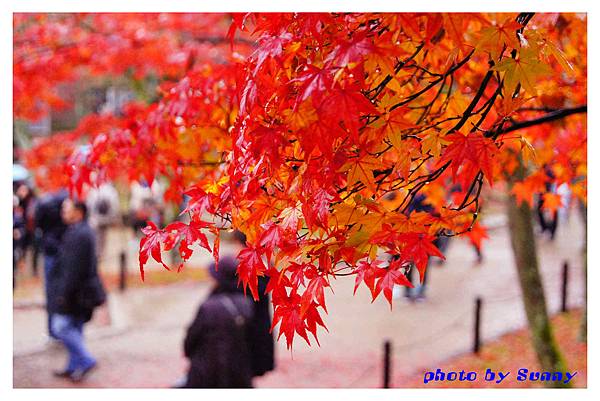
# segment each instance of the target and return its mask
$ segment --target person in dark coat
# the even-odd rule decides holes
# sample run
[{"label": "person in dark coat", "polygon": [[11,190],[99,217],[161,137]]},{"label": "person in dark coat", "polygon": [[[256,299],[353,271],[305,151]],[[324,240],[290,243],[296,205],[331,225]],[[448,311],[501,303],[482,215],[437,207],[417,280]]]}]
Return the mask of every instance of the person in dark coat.
[{"label": "person in dark coat", "polygon": [[25,225],[25,235],[23,239],[23,251],[25,254],[30,246],[34,245],[35,217],[34,219],[36,198],[32,188],[27,183],[23,182],[17,188],[15,193],[19,200],[19,205],[23,212],[23,217]]},{"label": "person in dark coat", "polygon": [[[551,240],[554,240],[558,225],[558,209],[553,212],[546,211],[543,207],[544,203],[543,193],[539,193],[537,196],[537,201],[536,210],[542,234],[548,232]],[[545,186],[545,193],[556,193],[556,185],[546,181]],[[555,175],[551,168],[546,164],[543,169],[550,180],[554,179]]]},{"label": "person in dark coat", "polygon": [[87,223],[87,209],[85,203],[67,199],[63,202],[62,217],[68,227],[63,236],[59,250],[57,263],[50,276],[50,284],[55,292],[55,297],[51,308],[53,332],[68,350],[69,356],[67,367],[63,370],[55,373],[56,376],[69,378],[74,381],[80,381],[90,370],[96,366],[96,360],[89,352],[84,344],[83,331],[85,323],[91,320],[93,312],[93,306],[89,306],[89,297],[93,295],[86,284],[94,280],[98,280],[94,233]]},{"label": "person in dark coat", "polygon": [[190,366],[184,388],[247,388],[252,387],[253,370],[249,342],[249,323],[253,316],[253,302],[238,290],[236,272],[237,265],[236,260],[231,256],[224,256],[219,262],[217,270],[213,264],[210,269],[210,273],[217,282],[206,301],[201,305],[193,322],[189,327],[184,342],[184,354],[190,361]]},{"label": "person in dark coat", "polygon": [[52,328],[51,313],[55,296],[55,291],[49,283],[49,278],[55,268],[58,258],[58,251],[62,237],[66,229],[66,225],[63,221],[61,215],[61,210],[62,204],[67,197],[67,193],[64,189],[58,192],[48,194],[41,198],[35,209],[35,226],[41,233],[41,244],[44,262],[44,277],[46,301],[46,307],[48,315],[47,325],[50,338],[57,338]]},{"label": "person in dark coat", "polygon": [[[414,288],[405,287],[405,297],[411,300],[421,301],[425,299],[425,292],[427,283],[427,279],[429,275],[429,267],[431,259],[429,259],[427,267],[421,283]],[[434,210],[433,206],[428,203],[424,194],[417,194],[410,203],[407,209],[407,214],[414,212],[424,212],[432,214]],[[434,246],[438,247],[443,253],[447,247],[449,241],[449,237],[437,236],[433,242]],[[416,270],[416,266],[412,265],[407,272],[407,279],[412,282],[413,278],[414,270]]]},{"label": "person in dark coat", "polygon": [[25,220],[23,216],[23,211],[19,204],[18,198],[13,195],[13,291],[16,287],[16,279],[19,261],[24,257],[24,240],[26,233]]},{"label": "person in dark coat", "polygon": [[[250,343],[249,341],[254,376],[261,376],[270,371],[274,370],[275,365],[274,362],[274,339],[271,330],[272,320],[270,308],[270,300],[266,290],[269,278],[264,277],[258,277],[258,289],[259,301],[253,301],[254,305],[254,316],[249,325],[250,337]],[[237,230],[233,234],[233,239],[235,243],[241,247],[246,247],[246,236],[241,232]],[[249,293],[248,298],[253,299]],[[244,291],[240,287],[239,291]]]}]

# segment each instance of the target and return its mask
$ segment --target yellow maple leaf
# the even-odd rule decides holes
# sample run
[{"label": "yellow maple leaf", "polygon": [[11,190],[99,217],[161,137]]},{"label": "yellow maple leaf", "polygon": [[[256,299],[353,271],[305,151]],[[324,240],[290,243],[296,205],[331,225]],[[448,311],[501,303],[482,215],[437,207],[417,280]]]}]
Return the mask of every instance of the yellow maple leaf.
[{"label": "yellow maple leaf", "polygon": [[299,107],[295,110],[291,109],[287,109],[282,112],[285,117],[285,122],[294,130],[298,130],[309,126],[318,120],[318,117],[316,111],[313,106],[311,101],[309,100],[302,102]]},{"label": "yellow maple leaf", "polygon": [[504,86],[506,90],[506,94],[510,96],[515,90],[519,83],[529,94],[537,96],[536,81],[539,77],[551,72],[550,68],[539,60],[536,54],[531,51],[523,48],[518,58],[507,57],[500,62],[493,68],[494,70],[504,72]]},{"label": "yellow maple leaf", "polygon": [[348,171],[347,184],[349,189],[354,187],[357,183],[361,182],[368,188],[373,191],[376,191],[376,185],[373,173],[374,170],[381,168],[381,162],[376,158],[370,155],[367,155],[354,159],[343,167],[343,169]]},{"label": "yellow maple leaf", "polygon": [[362,225],[361,229],[371,234],[380,230],[385,220],[386,214],[384,213],[370,212],[361,216],[356,220],[358,224]]},{"label": "yellow maple leaf", "polygon": [[344,226],[349,224],[358,216],[362,213],[358,208],[357,205],[351,204],[347,202],[341,202],[343,203],[336,204],[333,208],[333,217],[336,221],[337,227]]},{"label": "yellow maple leaf", "polygon": [[525,137],[521,137],[520,139],[521,145],[521,149],[524,162],[527,163],[530,161],[535,165],[538,165],[537,159],[536,152],[534,148],[531,144]]},{"label": "yellow maple leaf", "polygon": [[440,156],[442,147],[450,143],[449,141],[443,139],[443,134],[436,132],[430,132],[421,142],[422,153],[425,154],[429,153],[436,158]]},{"label": "yellow maple leaf", "polygon": [[481,37],[476,46],[477,51],[488,51],[493,59],[497,59],[506,45],[509,48],[518,48],[519,43],[515,32],[523,26],[511,18],[507,18],[504,22],[495,24],[484,28],[481,31]]}]

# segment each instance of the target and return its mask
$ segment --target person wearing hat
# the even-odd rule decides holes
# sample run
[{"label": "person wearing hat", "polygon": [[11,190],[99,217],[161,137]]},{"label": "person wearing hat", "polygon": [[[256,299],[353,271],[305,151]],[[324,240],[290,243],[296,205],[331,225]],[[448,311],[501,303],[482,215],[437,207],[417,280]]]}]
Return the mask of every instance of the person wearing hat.
[{"label": "person wearing hat", "polygon": [[213,263],[208,270],[216,283],[207,299],[201,305],[193,322],[188,328],[184,342],[184,354],[190,361],[189,371],[182,387],[187,388],[251,388],[253,374],[251,353],[249,343],[249,329],[254,310],[253,302],[238,288],[236,275],[237,261],[233,255],[226,255],[219,260],[218,269]]}]

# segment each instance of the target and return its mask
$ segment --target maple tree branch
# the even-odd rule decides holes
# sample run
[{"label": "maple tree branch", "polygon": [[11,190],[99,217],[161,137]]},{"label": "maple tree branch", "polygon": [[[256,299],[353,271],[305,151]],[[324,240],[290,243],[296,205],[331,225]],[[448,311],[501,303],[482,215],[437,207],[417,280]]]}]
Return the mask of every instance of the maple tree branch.
[{"label": "maple tree branch", "polygon": [[409,69],[413,68],[421,71],[428,74],[432,77],[443,77],[443,73],[437,73],[433,72],[426,68],[422,66],[416,64],[412,64],[407,66],[406,65],[405,69]]},{"label": "maple tree branch", "polygon": [[475,107],[483,95],[487,86],[493,75],[493,71],[489,70],[486,74],[477,92],[469,105],[463,114],[462,118],[458,122],[449,132],[458,131],[466,123],[472,112]]},{"label": "maple tree branch", "polygon": [[421,124],[424,121],[425,117],[429,116],[429,114],[434,104],[437,100],[443,91],[446,86],[446,75],[445,77],[444,75],[442,84],[441,84],[439,89],[434,98],[428,103],[430,104],[425,105],[423,112],[417,121],[417,124]]},{"label": "maple tree branch", "polygon": [[442,166],[436,170],[429,174],[418,177],[408,183],[416,182],[420,179],[422,180],[416,183],[413,187],[408,190],[408,192],[400,205],[394,210],[396,211],[400,210],[404,213],[411,203],[419,191],[426,185],[440,177],[443,172],[447,169],[450,164],[450,160]]},{"label": "maple tree branch", "polygon": [[402,101],[390,107],[390,111],[391,111],[408,103],[412,102],[412,101],[428,91],[435,86],[441,82],[448,76],[452,74],[466,64],[474,53],[476,49],[474,49],[458,63],[449,68],[441,77],[433,81],[423,89],[409,96]]},{"label": "maple tree branch", "polygon": [[478,217],[479,207],[479,203],[477,202],[476,210],[473,214],[473,216],[470,224],[467,228],[462,231],[450,233],[447,233],[445,228],[444,228],[436,235],[440,236],[449,237],[453,237],[461,235],[466,233],[472,231],[473,228],[476,222]]},{"label": "maple tree branch", "polygon": [[[470,132],[474,132],[477,131],[491,110],[491,109],[494,104],[496,99],[501,93],[503,86],[504,85],[500,84],[492,96],[482,107],[483,108],[474,114],[478,114],[481,113],[480,119],[478,121],[472,128]],[[483,110],[483,113],[480,111]]]},{"label": "maple tree branch", "polygon": [[[462,117],[456,116],[452,117],[449,117],[438,121],[429,125],[423,126],[424,127],[412,132],[412,135],[416,135],[424,132],[430,129],[437,128],[437,126],[447,122],[450,121],[459,119]],[[439,128],[438,131],[440,130]]]},{"label": "maple tree branch", "polygon": [[196,161],[198,162],[191,161],[177,160],[178,166],[186,167],[190,167],[211,166],[217,166],[226,163],[226,161]]},{"label": "maple tree branch", "polygon": [[448,85],[447,84],[448,89],[445,100],[442,103],[437,111],[436,116],[439,117],[443,115],[446,111],[453,93],[454,80],[454,76],[452,73],[449,77],[450,81]]},{"label": "maple tree branch", "polygon": [[[416,167],[411,170],[406,178],[394,179],[386,183],[392,186],[387,190],[383,190],[387,193],[396,191],[404,185],[407,185],[415,181],[414,180],[409,182],[407,180],[415,173],[428,161],[434,156],[430,155],[422,159]],[[379,185],[383,184],[385,180],[380,180],[382,181],[377,181],[379,189]],[[385,173],[393,171],[393,167],[392,169],[384,170]],[[378,175],[378,171],[374,171],[374,175]],[[386,175],[386,177],[390,175],[389,174]]]},{"label": "maple tree branch", "polygon": [[560,110],[559,109],[548,107],[522,107],[514,111],[517,112],[530,112],[534,111],[541,112],[554,112],[558,110]]},{"label": "maple tree branch", "polygon": [[[371,97],[367,96],[372,102],[381,92],[394,77],[388,74],[382,81],[378,86],[366,93],[368,94],[373,91],[376,91]],[[414,53],[410,57],[403,61],[397,63],[395,67],[394,72],[396,74],[409,62],[415,58],[424,47],[424,43],[420,43],[422,44],[418,45]]]},{"label": "maple tree branch", "polygon": [[[480,170],[476,176],[470,187],[466,197],[458,208],[452,208],[449,210],[461,210],[469,206],[474,203],[475,205],[475,210],[473,213],[472,219],[468,227],[462,231],[458,232],[451,233],[447,233],[445,228],[441,230],[438,234],[438,236],[452,237],[464,234],[471,231],[475,224],[479,214],[480,206],[479,199],[483,185],[483,172]],[[478,185],[477,191],[473,199],[469,202],[465,203],[473,190],[473,189],[476,184]]]},{"label": "maple tree branch", "polygon": [[[451,210],[459,211],[469,206],[478,200],[483,184],[483,173],[481,169],[479,171],[473,180],[461,204],[456,208],[451,208]],[[476,192],[475,196],[472,200],[468,202],[468,200],[476,185],[478,185],[478,188]]]},{"label": "maple tree branch", "polygon": [[535,119],[515,122],[510,126],[493,131],[489,131],[485,133],[485,137],[497,139],[496,138],[500,135],[526,128],[562,119],[574,114],[587,113],[587,104],[576,107],[561,109],[547,114],[541,117]]},{"label": "maple tree branch", "polygon": [[342,273],[333,272],[332,275],[338,277],[343,277],[347,276],[356,275],[357,273],[356,271],[352,271],[354,272]]},{"label": "maple tree branch", "polygon": [[[490,68],[486,74],[476,94],[463,114],[462,118],[459,121],[450,131],[458,131],[468,120],[472,114],[473,111],[479,101],[484,94],[488,84],[494,74],[493,68],[495,64],[493,60],[489,60]],[[472,127],[471,132],[476,131],[479,126],[484,120],[491,108],[502,87],[502,84],[500,84],[491,98],[486,103],[488,107],[474,127]],[[522,31],[534,14],[532,13],[520,13],[516,19],[522,26],[521,31]],[[485,107],[485,105],[481,108]]]},{"label": "maple tree branch", "polygon": [[522,25],[523,27],[519,30],[522,31],[531,19],[535,14],[536,13],[528,12],[522,12],[516,17],[516,21]]},{"label": "maple tree branch", "polygon": [[[491,136],[495,138],[499,135],[541,124],[561,119],[574,114],[583,113],[587,113],[587,105],[583,105],[578,107],[559,110],[546,114],[546,115],[536,119],[513,123],[510,127],[488,132],[484,135],[487,137]],[[450,236],[455,236],[471,230],[477,218],[479,207],[479,198],[483,184],[483,175],[481,171],[479,171],[472,183],[467,193],[460,206],[451,210],[461,210],[475,203],[476,207],[476,211],[473,216],[471,223],[465,231],[459,233],[449,234],[443,232],[439,235]],[[476,184],[478,186],[477,191],[474,197],[471,201],[467,201]],[[483,115],[480,122],[484,119]]]}]

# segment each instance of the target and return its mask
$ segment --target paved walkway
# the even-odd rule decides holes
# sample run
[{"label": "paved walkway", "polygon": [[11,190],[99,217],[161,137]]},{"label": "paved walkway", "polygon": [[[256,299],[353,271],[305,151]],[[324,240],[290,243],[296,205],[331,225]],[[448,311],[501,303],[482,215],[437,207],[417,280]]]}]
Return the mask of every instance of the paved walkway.
[{"label": "paved walkway", "polygon": [[[474,252],[463,239],[450,242],[445,265],[431,267],[428,283],[428,298],[422,303],[411,303],[401,299],[396,300],[392,312],[383,297],[371,304],[369,291],[362,287],[353,297],[353,278],[340,279],[333,285],[335,294],[327,297],[329,315],[323,316],[330,333],[321,330],[319,338],[321,345],[306,346],[300,338],[295,340],[293,352],[287,351],[283,340],[277,344],[277,370],[255,381],[258,387],[377,387],[381,385],[383,341],[390,339],[393,345],[393,377],[405,377],[461,353],[467,352],[471,349],[474,301],[477,296],[483,296],[482,336],[486,341],[526,324],[506,226],[496,218],[490,240],[485,245],[485,262],[476,266]],[[112,292],[108,307],[96,315],[86,334],[91,351],[99,359],[99,368],[80,386],[95,387],[167,387],[184,373],[186,365],[181,346],[186,327],[209,288],[207,283],[186,282],[160,287],[133,288],[122,294]],[[51,376],[51,370],[60,367],[64,361],[64,351],[58,346],[44,345],[44,313],[38,307],[14,309],[14,387],[69,387],[69,383]],[[569,260],[571,265],[569,293],[569,305],[574,306],[583,304],[583,275],[581,267],[582,227],[579,215],[573,211],[569,222],[560,226],[555,243],[541,238],[538,242],[545,289],[550,312],[557,312],[560,303],[561,267],[564,260]]]}]

